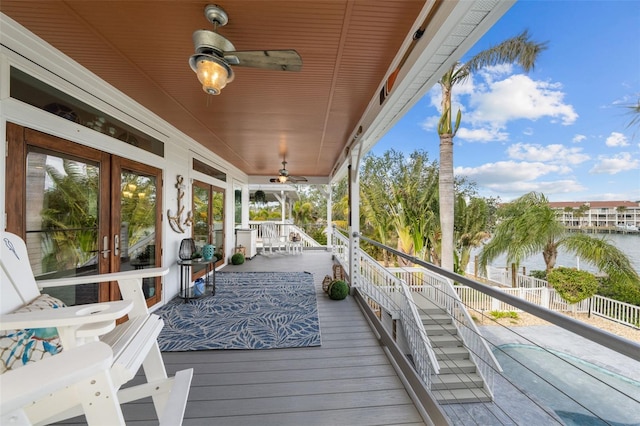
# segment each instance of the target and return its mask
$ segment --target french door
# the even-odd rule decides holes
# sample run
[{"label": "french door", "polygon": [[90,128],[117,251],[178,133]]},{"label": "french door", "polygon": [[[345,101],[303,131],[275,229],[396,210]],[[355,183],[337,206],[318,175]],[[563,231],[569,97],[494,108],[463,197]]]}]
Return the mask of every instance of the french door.
[{"label": "french door", "polygon": [[[216,253],[225,253],[224,242],[225,238],[224,229],[224,189],[202,182],[194,180],[192,185],[193,197],[193,203],[192,207],[193,215],[193,232],[192,236],[196,244],[197,249],[200,250],[206,244],[210,244],[214,245]],[[203,275],[205,271],[205,267],[200,265],[193,266],[193,279]],[[224,263],[224,259],[221,257],[215,263],[216,268]]]},{"label": "french door", "polygon": [[[54,278],[112,272],[161,266],[161,170],[7,122],[8,152],[6,174],[6,196],[7,230],[23,237],[26,241],[32,268],[37,279]],[[69,305],[73,305],[119,299],[120,295],[116,283],[95,284],[56,289],[55,295]],[[150,278],[144,281],[143,290],[150,306],[161,300],[161,278]]]}]

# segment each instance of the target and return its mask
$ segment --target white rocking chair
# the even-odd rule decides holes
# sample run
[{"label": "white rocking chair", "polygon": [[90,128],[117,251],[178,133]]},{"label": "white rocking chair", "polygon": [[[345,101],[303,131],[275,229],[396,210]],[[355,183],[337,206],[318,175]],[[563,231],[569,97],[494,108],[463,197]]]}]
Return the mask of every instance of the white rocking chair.
[{"label": "white rocking chair", "polygon": [[[39,281],[35,280],[28,258],[26,245],[20,237],[4,231],[0,236],[0,262],[1,270],[0,295],[0,330],[38,329],[56,327],[64,351],[83,345],[87,342],[99,340],[109,345],[114,353],[109,373],[121,404],[151,396],[160,425],[178,425],[182,422],[193,371],[189,369],[178,372],[174,378],[168,378],[156,339],[165,323],[160,317],[149,313],[142,288],[142,278],[161,276],[168,274],[168,268],[155,268],[98,275]],[[15,312],[26,309],[41,297],[40,288],[85,284],[117,281],[123,300],[119,301],[26,312]],[[34,409],[27,407],[24,411],[32,423],[38,423],[62,420],[82,414],[82,407],[77,401],[66,398],[64,392],[47,398],[47,404],[40,404]],[[133,378],[142,365],[148,383],[119,389]],[[128,320],[116,326],[114,321],[123,316],[128,313]],[[60,414],[52,417],[51,412]]]}]

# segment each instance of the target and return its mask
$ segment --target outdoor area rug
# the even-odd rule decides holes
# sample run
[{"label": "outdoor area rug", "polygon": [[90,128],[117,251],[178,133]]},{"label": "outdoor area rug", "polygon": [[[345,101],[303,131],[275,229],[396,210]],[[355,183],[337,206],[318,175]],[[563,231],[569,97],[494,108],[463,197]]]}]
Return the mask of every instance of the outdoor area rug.
[{"label": "outdoor area rug", "polygon": [[216,294],[187,302],[177,298],[155,312],[164,319],[165,325],[158,338],[161,351],[192,351],[218,349],[263,349],[320,346],[321,342],[316,295],[312,274],[304,272],[225,272],[216,274]]}]

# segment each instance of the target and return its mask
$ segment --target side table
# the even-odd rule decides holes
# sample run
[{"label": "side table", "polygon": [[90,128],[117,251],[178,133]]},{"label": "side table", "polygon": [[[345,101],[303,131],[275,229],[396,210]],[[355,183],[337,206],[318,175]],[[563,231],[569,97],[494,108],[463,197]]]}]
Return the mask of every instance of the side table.
[{"label": "side table", "polygon": [[[204,296],[215,295],[216,286],[215,273],[215,266],[216,259],[215,257],[209,260],[178,260],[177,263],[180,269],[180,289],[178,296],[187,302],[191,299],[196,299]],[[190,286],[191,280],[191,268],[195,265],[205,265],[205,290],[200,294],[196,294],[193,286]]]}]

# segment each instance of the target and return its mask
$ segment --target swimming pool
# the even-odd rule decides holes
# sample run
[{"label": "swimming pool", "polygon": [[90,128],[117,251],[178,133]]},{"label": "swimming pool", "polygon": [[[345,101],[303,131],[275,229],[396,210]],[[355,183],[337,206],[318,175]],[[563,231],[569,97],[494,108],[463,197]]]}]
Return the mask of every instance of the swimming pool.
[{"label": "swimming pool", "polygon": [[508,344],[497,347],[494,352],[503,369],[505,377],[524,392],[555,412],[566,424],[571,426],[612,425],[619,426],[640,425],[640,383],[627,378],[567,354],[543,349],[532,345]]}]

